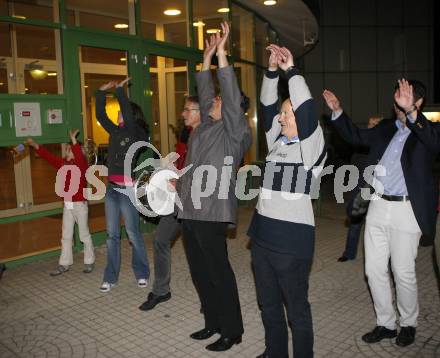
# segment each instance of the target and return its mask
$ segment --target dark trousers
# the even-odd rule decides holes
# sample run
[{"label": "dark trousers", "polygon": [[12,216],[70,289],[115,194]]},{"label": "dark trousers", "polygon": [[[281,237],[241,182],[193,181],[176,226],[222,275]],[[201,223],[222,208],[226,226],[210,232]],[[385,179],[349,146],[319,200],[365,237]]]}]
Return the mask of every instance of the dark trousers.
[{"label": "dark trousers", "polygon": [[345,252],[344,250],[343,256],[347,257],[349,259],[355,259],[357,255],[358,245],[364,220],[363,220],[359,222],[350,223],[347,234]]},{"label": "dark trousers", "polygon": [[227,223],[210,222],[191,220],[183,220],[182,225],[183,238],[187,257],[192,278],[201,302],[204,314],[206,328],[219,328],[222,336],[233,338],[243,334],[243,325],[236,281],[234,273],[229,263],[226,240]]},{"label": "dark trousers", "polygon": [[312,259],[297,259],[291,255],[278,253],[264,248],[253,242],[252,247],[252,262],[255,275],[258,303],[260,307],[265,333],[266,352],[270,358],[288,357],[288,334],[283,303],[286,304],[288,319],[292,329],[294,358],[308,358],[313,357],[313,341],[314,343],[312,320],[310,305],[308,301],[308,282]]}]

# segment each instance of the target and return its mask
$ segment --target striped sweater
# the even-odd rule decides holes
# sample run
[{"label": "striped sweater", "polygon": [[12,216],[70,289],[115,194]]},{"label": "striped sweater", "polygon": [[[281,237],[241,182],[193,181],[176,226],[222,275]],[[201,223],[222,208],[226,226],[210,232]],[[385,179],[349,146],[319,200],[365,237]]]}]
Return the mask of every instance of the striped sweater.
[{"label": "striped sweater", "polygon": [[262,84],[261,97],[268,150],[263,180],[256,209],[249,229],[248,234],[256,244],[277,252],[291,254],[299,258],[307,259],[313,257],[315,230],[314,215],[310,195],[313,178],[319,175],[325,162],[326,156],[323,133],[318,121],[315,111],[315,104],[307,85],[297,69],[293,68],[287,74],[290,98],[295,116],[299,141],[287,143],[281,134],[281,126],[278,122],[279,118],[278,82],[278,71],[267,71]]}]

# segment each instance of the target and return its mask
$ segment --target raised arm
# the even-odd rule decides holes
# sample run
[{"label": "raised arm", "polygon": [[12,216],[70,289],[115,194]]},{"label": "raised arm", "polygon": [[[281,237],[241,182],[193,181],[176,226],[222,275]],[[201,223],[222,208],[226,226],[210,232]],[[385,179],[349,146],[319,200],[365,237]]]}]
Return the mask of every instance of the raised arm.
[{"label": "raised arm", "polygon": [[399,91],[396,91],[395,96],[395,102],[405,111],[407,120],[406,119],[406,124],[411,131],[416,135],[418,139],[430,149],[433,153],[438,154],[440,150],[440,124],[430,122],[419,109],[420,106],[423,100],[414,101],[413,87],[404,79],[398,81],[399,85]]},{"label": "raised arm", "polygon": [[202,122],[206,120],[212,105],[213,100],[215,96],[215,91],[212,77],[210,69],[212,58],[216,50],[216,39],[215,35],[211,35],[209,39],[205,41],[205,48],[203,57],[203,61],[202,70],[196,75],[197,89],[199,100],[201,119]]},{"label": "raised arm", "polygon": [[57,169],[61,168],[64,164],[64,162],[62,158],[58,156],[55,155],[42,146],[40,145],[31,138],[28,138],[25,143],[33,147],[38,155],[45,160],[53,167]]},{"label": "raised arm", "polygon": [[77,129],[73,131],[70,131],[70,136],[72,144],[72,145],[71,149],[74,156],[75,162],[77,164],[83,174],[88,168],[88,163],[82,151],[81,145],[78,142],[76,138],[79,132],[79,130]]},{"label": "raised arm", "polygon": [[105,130],[110,134],[117,129],[117,125],[114,124],[109,118],[106,112],[105,105],[106,107],[106,91],[115,86],[117,82],[111,81],[101,86],[96,93],[96,106],[95,111],[96,117],[98,121]]},{"label": "raised arm", "polygon": [[331,120],[333,125],[341,136],[349,143],[356,146],[370,147],[370,139],[372,134],[375,130],[375,128],[369,129],[361,129],[357,127],[343,110],[338,99],[333,92],[328,90],[324,90],[323,95],[327,105],[332,112],[332,116]]},{"label": "raised arm", "polygon": [[268,69],[263,79],[263,81],[260,96],[260,100],[262,107],[264,127],[266,134],[266,139],[269,152],[277,139],[281,131],[281,127],[278,121],[279,116],[278,95],[278,84],[279,80],[278,67],[278,58],[277,53],[273,47],[269,46],[267,49],[270,53]]},{"label": "raised arm", "polygon": [[127,77],[126,79],[116,85],[116,97],[118,101],[124,121],[124,125],[127,129],[131,129],[136,128],[134,121],[133,111],[128,97],[124,89],[124,85],[130,81],[131,77]]},{"label": "raised arm", "polygon": [[315,104],[304,78],[294,64],[294,59],[292,53],[284,47],[279,49],[279,60],[278,64],[281,69],[285,71],[288,83],[290,99],[295,116],[303,163],[306,169],[311,169],[316,166],[323,166],[326,157],[325,144],[322,128],[319,124],[315,109]]}]

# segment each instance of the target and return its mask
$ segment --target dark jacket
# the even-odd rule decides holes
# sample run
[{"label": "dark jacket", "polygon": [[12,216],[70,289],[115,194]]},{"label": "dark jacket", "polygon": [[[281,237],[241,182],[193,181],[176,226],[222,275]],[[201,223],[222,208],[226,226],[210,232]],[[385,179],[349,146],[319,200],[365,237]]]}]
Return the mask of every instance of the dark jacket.
[{"label": "dark jacket", "polygon": [[[433,175],[433,167],[435,159],[440,150],[440,124],[431,122],[419,111],[415,122],[406,121],[406,125],[411,131],[405,143],[401,157],[401,164],[411,204],[417,221],[423,234],[428,241],[432,241],[435,236],[436,210],[438,197],[438,184]],[[370,149],[367,160],[367,165],[376,165],[381,159],[390,142],[397,130],[396,118],[384,120],[372,129],[358,129],[345,112],[332,123],[344,139],[354,145],[364,146]]]},{"label": "dark jacket", "polygon": [[[109,118],[105,110],[106,100],[106,92],[98,90],[96,94],[96,116],[99,122],[102,126],[109,134],[109,144],[107,164],[108,168],[108,175],[124,175],[124,160],[127,152],[131,145],[138,141],[148,141],[148,133],[138,125],[133,115],[131,104],[122,87],[116,88],[116,97],[119,103],[124,121],[124,126],[119,126],[113,123]],[[132,162],[130,175],[134,178],[133,171],[136,164],[136,156]]]}]

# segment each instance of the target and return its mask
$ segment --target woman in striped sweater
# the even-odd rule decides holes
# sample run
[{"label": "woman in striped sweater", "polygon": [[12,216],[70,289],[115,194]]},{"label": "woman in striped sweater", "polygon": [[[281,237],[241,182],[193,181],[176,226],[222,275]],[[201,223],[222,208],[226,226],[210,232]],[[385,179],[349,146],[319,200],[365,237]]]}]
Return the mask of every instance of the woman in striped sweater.
[{"label": "woman in striped sweater", "polygon": [[[311,312],[308,300],[308,280],[314,249],[315,231],[314,218],[310,194],[313,178],[318,176],[326,157],[323,134],[315,113],[314,102],[304,79],[294,65],[293,57],[288,49],[271,45],[267,48],[270,52],[269,67],[263,81],[261,95],[268,148],[264,177],[257,206],[248,233],[252,240],[252,261],[255,273],[257,296],[265,329],[266,351],[257,358],[281,358],[288,357],[288,333],[284,314],[283,299],[286,304],[288,318],[293,329],[293,348],[295,358],[313,357],[313,333]],[[290,97],[283,102],[279,113],[278,85],[279,68],[285,72],[288,83]]]}]

